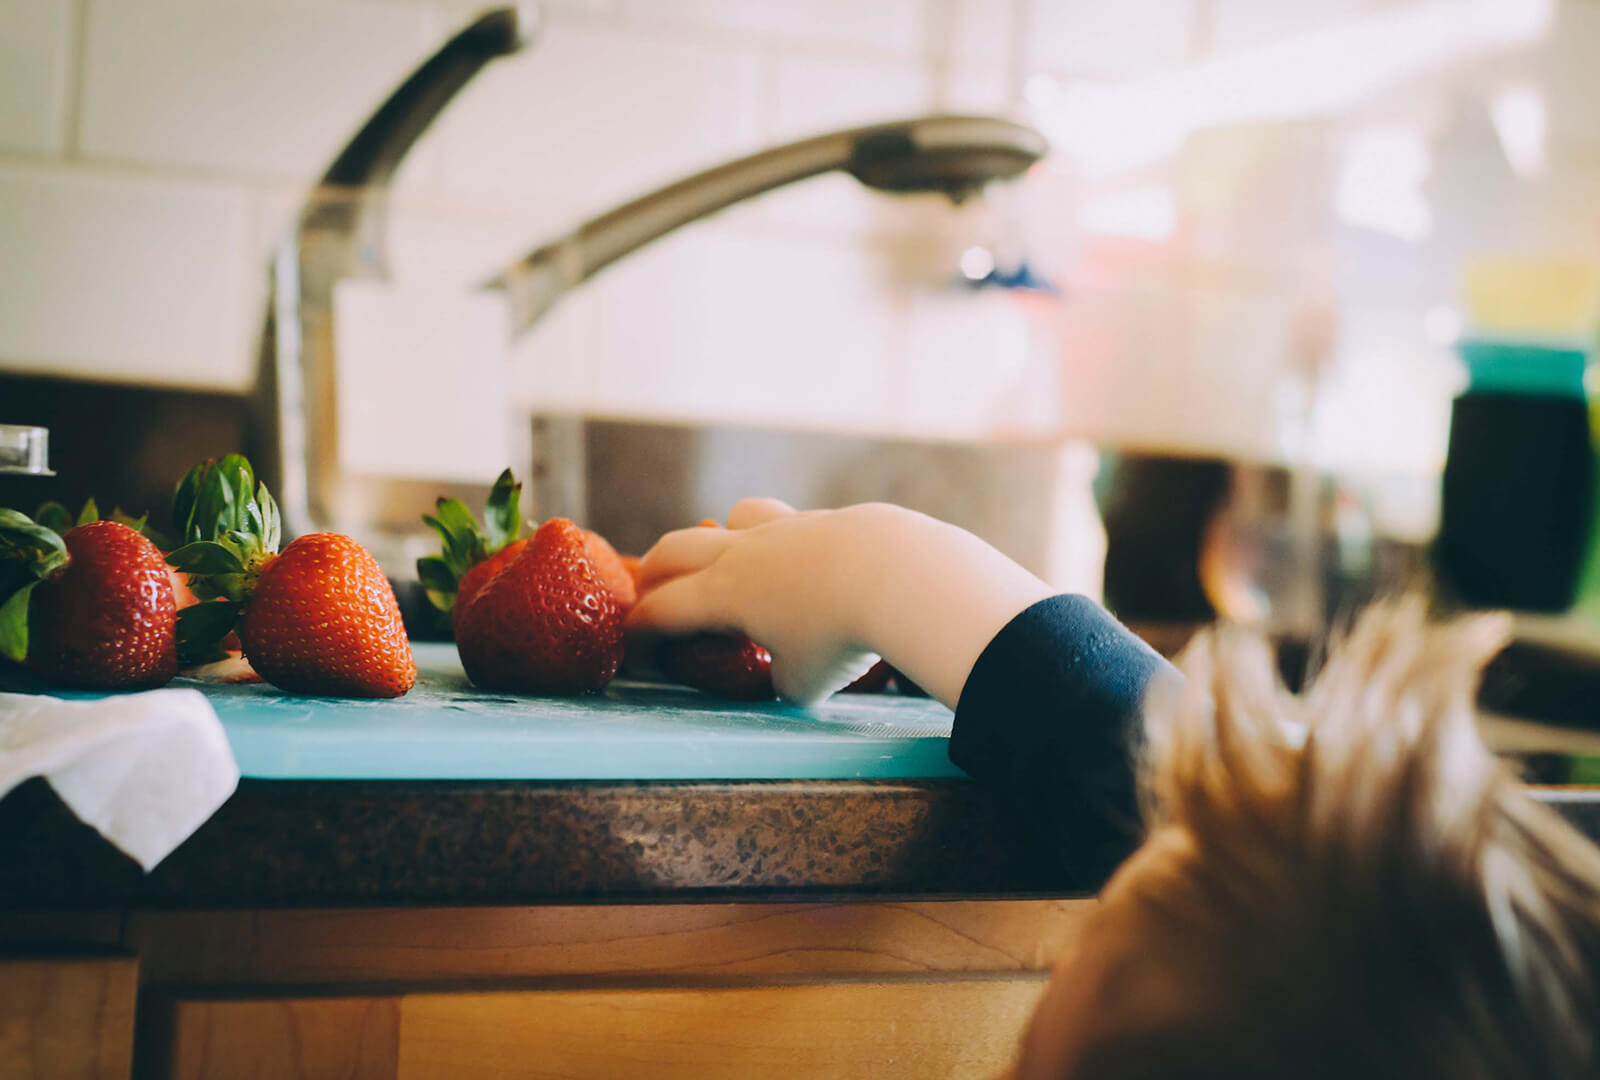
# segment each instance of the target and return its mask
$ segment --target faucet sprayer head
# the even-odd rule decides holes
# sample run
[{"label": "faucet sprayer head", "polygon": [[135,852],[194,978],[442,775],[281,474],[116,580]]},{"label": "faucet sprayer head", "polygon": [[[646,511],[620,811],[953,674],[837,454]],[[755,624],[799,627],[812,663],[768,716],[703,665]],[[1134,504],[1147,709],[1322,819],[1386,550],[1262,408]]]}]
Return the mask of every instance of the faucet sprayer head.
[{"label": "faucet sprayer head", "polygon": [[907,122],[890,129],[879,129],[860,134],[844,169],[869,188],[896,193],[939,192],[957,203],[980,191],[989,181],[1016,179],[1045,154],[1048,145],[1037,131],[1019,124],[992,118],[941,116]]}]

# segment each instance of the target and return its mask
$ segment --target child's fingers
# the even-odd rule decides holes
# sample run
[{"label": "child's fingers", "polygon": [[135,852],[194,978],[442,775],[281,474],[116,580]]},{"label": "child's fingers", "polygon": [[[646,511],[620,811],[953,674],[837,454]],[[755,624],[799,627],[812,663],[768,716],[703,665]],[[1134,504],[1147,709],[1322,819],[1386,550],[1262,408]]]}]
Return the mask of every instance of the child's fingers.
[{"label": "child's fingers", "polygon": [[797,511],[787,503],[774,498],[757,497],[741,499],[728,514],[728,529],[739,530],[754,527],[781,518],[795,515]]},{"label": "child's fingers", "polygon": [[667,580],[703,569],[716,559],[728,545],[730,537],[727,531],[719,528],[695,527],[665,534],[641,559],[636,578],[638,588],[642,593]]},{"label": "child's fingers", "polygon": [[705,575],[696,573],[678,577],[668,581],[643,596],[629,612],[626,624],[629,631],[637,633],[670,635],[704,631],[738,632],[742,629],[737,620],[712,597],[712,591],[706,587]]}]

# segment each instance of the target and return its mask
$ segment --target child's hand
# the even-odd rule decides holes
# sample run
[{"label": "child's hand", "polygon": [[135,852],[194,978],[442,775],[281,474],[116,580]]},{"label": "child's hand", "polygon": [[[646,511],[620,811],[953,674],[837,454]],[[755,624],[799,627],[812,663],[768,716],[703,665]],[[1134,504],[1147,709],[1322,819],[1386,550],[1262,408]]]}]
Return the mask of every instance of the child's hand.
[{"label": "child's hand", "polygon": [[672,634],[706,631],[745,632],[773,653],[773,682],[781,698],[801,704],[814,703],[850,683],[879,654],[952,709],[972,666],[988,642],[1015,615],[1054,590],[979,539],[959,528],[899,507],[872,503],[831,511],[798,512],[774,499],[747,499],[731,511],[727,529],[699,527],[667,534],[641,561],[639,579],[642,597],[628,619],[631,630]]}]

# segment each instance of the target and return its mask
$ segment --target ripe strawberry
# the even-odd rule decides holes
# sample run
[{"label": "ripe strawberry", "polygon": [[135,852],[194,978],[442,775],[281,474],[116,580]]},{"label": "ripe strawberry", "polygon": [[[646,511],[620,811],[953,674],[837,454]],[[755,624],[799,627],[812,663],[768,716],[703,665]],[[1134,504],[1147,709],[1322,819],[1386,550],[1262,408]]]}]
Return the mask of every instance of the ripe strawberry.
[{"label": "ripe strawberry", "polygon": [[[662,672],[672,680],[718,696],[739,700],[768,700],[776,697],[770,674],[771,653],[744,635],[712,634],[697,634],[683,637],[662,639],[657,646],[655,659]],[[707,519],[699,522],[696,527],[721,527],[717,520]]]},{"label": "ripe strawberry", "polygon": [[881,693],[886,690],[893,670],[884,660],[879,659],[861,676],[841,691],[845,693]]},{"label": "ripe strawberry", "polygon": [[622,614],[594,564],[584,532],[568,520],[552,518],[519,551],[485,580],[456,619],[456,642],[463,665],[474,683],[488,689],[551,694],[573,694],[601,690],[615,674],[623,652]]},{"label": "ripe strawberry", "polygon": [[458,583],[451,615],[453,627],[463,611],[470,606],[484,583],[518,555],[531,538],[525,537],[508,544],[491,555],[483,561],[474,565],[463,574]]},{"label": "ripe strawberry", "polygon": [[415,682],[416,670],[398,606],[387,579],[372,556],[351,538],[335,533],[315,533],[296,538],[278,556],[267,561],[256,580],[239,631],[245,654],[255,671],[275,686],[297,693],[362,697],[395,697],[405,694]]},{"label": "ripe strawberry", "polygon": [[[487,499],[482,525],[459,500],[443,498],[436,500],[436,513],[423,518],[441,537],[441,554],[417,560],[418,575],[435,607],[451,615],[452,627],[458,624],[460,612],[470,604],[484,583],[520,552],[527,539],[519,539],[522,526],[519,510],[521,486],[508,468],[499,475]],[[625,614],[637,598],[633,577],[616,551],[600,534],[582,529],[590,561]]]},{"label": "ripe strawberry", "polygon": [[683,637],[664,639],[658,645],[657,659],[662,671],[672,680],[721,697],[739,700],[769,700],[776,696],[771,677],[771,653],[743,635],[696,634]]},{"label": "ripe strawberry", "polygon": [[897,669],[890,668],[895,686],[899,693],[906,696],[921,697],[928,697],[927,692]]},{"label": "ripe strawberry", "polygon": [[190,587],[202,601],[178,614],[178,648],[186,664],[213,662],[225,656],[217,644],[237,625],[246,658],[261,677],[284,690],[311,694],[390,698],[407,692],[415,682],[415,667],[392,588],[372,557],[358,543],[340,534],[320,533],[300,537],[277,555],[281,526],[277,505],[243,456],[231,455],[196,467],[181,481],[174,500],[174,520],[187,543],[167,557],[169,562],[188,576]]},{"label": "ripe strawberry", "polygon": [[523,525],[520,510],[521,486],[508,468],[496,480],[487,499],[482,525],[460,500],[441,497],[435,501],[435,515],[424,515],[423,520],[441,536],[442,554],[417,559],[416,570],[433,606],[456,622],[457,606],[464,608],[493,571],[514,557]]},{"label": "ripe strawberry", "polygon": [[625,614],[633,606],[637,599],[634,579],[623,558],[606,539],[594,531],[584,529],[586,547],[591,561],[620,609]]},{"label": "ripe strawberry", "polygon": [[43,680],[65,686],[107,689],[145,688],[163,685],[177,673],[174,597],[164,562],[155,546],[135,529],[114,521],[92,521],[69,530],[63,539],[16,511],[0,511],[0,554],[6,556],[10,593],[0,612],[0,648],[16,660],[25,655],[29,665]]}]

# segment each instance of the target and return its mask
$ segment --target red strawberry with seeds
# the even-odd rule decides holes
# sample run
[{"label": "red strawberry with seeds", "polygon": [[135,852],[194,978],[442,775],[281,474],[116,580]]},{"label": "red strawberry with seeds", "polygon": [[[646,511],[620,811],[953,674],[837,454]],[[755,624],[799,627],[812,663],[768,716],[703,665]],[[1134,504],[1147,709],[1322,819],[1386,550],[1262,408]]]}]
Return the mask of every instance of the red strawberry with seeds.
[{"label": "red strawberry with seeds", "polygon": [[769,700],[776,696],[771,677],[771,653],[744,635],[696,634],[683,637],[663,639],[658,645],[657,657],[661,669],[672,680],[717,696],[738,700]]},{"label": "red strawberry with seeds", "polygon": [[490,555],[483,561],[474,565],[463,574],[458,582],[451,613],[453,627],[462,611],[468,608],[484,584],[522,550],[531,538],[525,538],[514,541]]},{"label": "red strawberry with seeds", "polygon": [[[481,587],[520,552],[529,538],[521,538],[522,522],[519,509],[521,486],[508,468],[499,475],[487,499],[481,524],[461,501],[442,497],[436,501],[435,515],[425,515],[423,520],[441,536],[441,554],[417,559],[417,573],[435,607],[451,616],[452,628],[458,626],[461,613],[470,606]],[[604,538],[591,530],[582,530],[589,560],[624,615],[637,598],[635,584],[624,560]]]},{"label": "red strawberry with seeds", "polygon": [[893,670],[886,661],[879,659],[862,675],[842,690],[843,693],[882,693],[887,689]]},{"label": "red strawberry with seeds", "polygon": [[634,604],[637,598],[634,578],[624,559],[604,537],[592,530],[584,529],[586,547],[592,563],[624,615]]},{"label": "red strawberry with seeds", "polygon": [[0,552],[8,557],[12,591],[0,612],[0,647],[15,659],[25,655],[28,664],[43,680],[63,686],[104,689],[148,688],[166,684],[177,672],[174,596],[165,564],[156,546],[132,527],[113,521],[92,521],[69,530],[63,539],[15,511],[0,511]]},{"label": "red strawberry with seeds", "polygon": [[462,663],[473,683],[488,689],[550,694],[574,694],[601,690],[614,677],[623,652],[622,614],[591,557],[584,531],[566,519],[552,519],[478,588],[471,602],[456,617],[456,641]]},{"label": "red strawberry with seeds", "polygon": [[187,575],[191,588],[201,601],[178,614],[179,652],[186,663],[206,663],[224,658],[218,643],[237,626],[246,659],[264,680],[293,693],[390,698],[406,693],[415,682],[415,666],[392,587],[371,555],[351,538],[331,532],[301,536],[277,554],[282,525],[276,503],[241,455],[231,455],[196,467],[181,481],[174,499],[174,519],[187,543],[169,556],[168,561]]},{"label": "red strawberry with seeds", "polygon": [[281,689],[307,694],[383,698],[405,695],[415,682],[416,670],[399,609],[390,584],[372,556],[350,537],[333,533],[317,533],[299,537],[266,563],[257,577],[239,632],[246,656],[259,676]]},{"label": "red strawberry with seeds", "polygon": [[[717,696],[738,700],[769,700],[776,696],[770,674],[771,660],[770,652],[746,636],[735,634],[696,634],[683,637],[662,639],[657,646],[656,660],[663,673],[672,680]],[[707,519],[698,523],[696,527],[721,527],[718,521]]]},{"label": "red strawberry with seeds", "polygon": [[416,563],[417,574],[435,608],[450,618],[452,628],[484,582],[519,551],[524,541],[519,540],[523,524],[520,511],[521,487],[509,469],[505,469],[496,480],[487,499],[482,524],[460,500],[442,497],[436,500],[434,514],[422,518],[441,537],[441,554],[419,558]]}]

